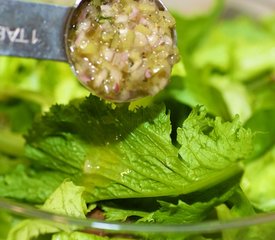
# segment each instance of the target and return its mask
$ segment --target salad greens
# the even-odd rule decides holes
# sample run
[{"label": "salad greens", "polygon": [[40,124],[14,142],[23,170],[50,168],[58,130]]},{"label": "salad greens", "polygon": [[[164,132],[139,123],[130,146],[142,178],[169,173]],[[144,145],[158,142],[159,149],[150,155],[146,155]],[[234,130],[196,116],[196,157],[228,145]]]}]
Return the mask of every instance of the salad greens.
[{"label": "salad greens", "polygon": [[251,143],[252,135],[250,131],[243,129],[237,118],[230,122],[223,123],[220,118],[212,119],[206,116],[206,110],[199,107],[194,109],[178,130],[178,142],[181,147],[175,147],[171,142],[171,127],[169,117],[163,105],[155,105],[145,108],[140,108],[133,112],[129,112],[127,104],[115,109],[94,97],[90,97],[83,101],[63,106],[55,106],[33,125],[32,129],[26,136],[26,157],[38,166],[68,174],[78,175],[77,183],[86,187],[88,202],[111,199],[124,198],[151,197],[185,194],[196,191],[220,182],[239,171],[238,161],[246,159],[251,151]]},{"label": "salad greens", "polygon": [[[274,17],[256,22],[245,16],[221,20],[222,2],[217,0],[217,5],[209,12],[201,16],[189,17],[174,13],[177,23],[178,43],[182,59],[174,68],[171,82],[167,88],[155,97],[146,98],[130,104],[110,104],[90,95],[79,85],[66,64],[35,60],[1,57],[0,62],[0,188],[0,197],[10,198],[52,213],[85,219],[90,218],[108,221],[130,222],[134,224],[182,224],[197,223],[208,220],[227,220],[244,217],[275,210],[274,172],[275,168],[275,106],[274,98],[275,90]],[[155,234],[141,233],[121,234],[87,230],[77,226],[61,224],[41,219],[23,219],[0,210],[0,240],[55,240],[162,239],[223,239],[227,240],[244,239],[272,239],[274,232],[272,226],[258,226],[242,229],[229,229],[213,234]]]}]

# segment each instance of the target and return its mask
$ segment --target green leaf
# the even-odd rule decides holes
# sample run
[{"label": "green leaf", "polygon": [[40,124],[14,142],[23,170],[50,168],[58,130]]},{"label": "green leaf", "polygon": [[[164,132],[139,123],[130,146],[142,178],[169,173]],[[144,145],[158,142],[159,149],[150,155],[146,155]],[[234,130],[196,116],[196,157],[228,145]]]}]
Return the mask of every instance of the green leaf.
[{"label": "green leaf", "polygon": [[59,172],[54,172],[47,170],[43,169],[43,170],[32,169],[20,164],[14,168],[14,170],[0,176],[0,196],[3,197],[12,198],[20,200],[29,202],[40,203],[44,202],[47,197],[62,183],[63,179],[69,177],[63,173]]},{"label": "green leaf", "polygon": [[61,214],[69,216],[71,216],[79,218],[86,218],[87,208],[86,204],[83,198],[83,194],[85,189],[84,187],[75,186],[72,182],[67,180],[62,183],[51,195],[45,202],[41,208],[41,209],[45,211],[49,211],[57,214]]},{"label": "green leaf", "polygon": [[[206,189],[206,190],[181,196],[157,198],[143,199],[130,199],[114,200],[100,204],[104,212],[107,221],[129,221],[136,224],[144,223],[145,222],[149,224],[187,224],[200,222],[206,219],[211,220],[214,215],[214,208],[219,205],[231,199],[238,189],[238,185],[240,180],[241,174],[225,181],[214,187]],[[180,239],[178,240],[187,239],[204,239],[199,233],[200,237],[193,234],[185,233],[178,233],[165,233],[161,234],[146,233],[142,233],[140,239],[163,239],[167,240]]]},{"label": "green leaf", "polygon": [[246,121],[253,113],[253,111],[274,107],[274,101],[272,101],[274,94],[274,86],[273,81],[275,57],[273,49],[274,43],[274,38],[269,31],[265,29],[261,21],[256,23],[252,20],[246,17],[240,17],[216,22],[191,53],[183,59],[186,70],[186,77],[182,79],[182,88],[175,87],[174,94],[170,96],[179,101],[193,107],[197,104],[205,105],[210,112],[223,118],[229,120],[236,114],[240,115],[242,121]]},{"label": "green leaf", "polygon": [[193,178],[197,178],[196,172],[200,173],[202,167],[205,172],[222,169],[239,160],[239,161],[248,158],[252,150],[252,136],[251,131],[244,129],[237,116],[235,118],[232,122],[223,122],[221,118],[217,117],[214,119],[206,116],[207,113],[203,107],[196,107],[184,122],[182,128],[178,129],[178,140],[181,146],[179,153],[186,165],[193,169]]},{"label": "green leaf", "polygon": [[41,105],[44,109],[57,102],[62,103],[66,103],[73,98],[86,96],[88,93],[79,83],[75,77],[68,64],[42,60],[28,59],[20,58],[0,57],[0,97],[8,95],[24,96],[25,99],[30,99],[34,100]]},{"label": "green leaf", "polygon": [[0,216],[0,240],[6,240],[9,232],[13,224],[14,220],[11,214],[6,212],[1,209]]},{"label": "green leaf", "polygon": [[24,154],[24,147],[25,141],[22,135],[17,133],[15,133],[6,128],[2,129],[0,127],[0,153],[10,156],[15,157],[22,157]]},{"label": "green leaf", "polygon": [[247,83],[246,86],[250,98],[251,106],[254,112],[260,111],[266,109],[274,109],[274,101],[273,99],[275,91],[275,85],[273,79],[274,76],[275,70],[273,74],[266,73],[261,77],[259,77],[255,78],[254,80]]},{"label": "green leaf", "polygon": [[214,6],[210,11],[198,16],[192,16],[188,17],[178,13],[173,14],[176,20],[176,24],[177,36],[179,40],[178,43],[181,55],[185,58],[187,58],[189,54],[193,51],[203,38],[208,32],[210,30],[214,23],[220,15],[222,10],[223,5],[223,1],[215,1]]},{"label": "green leaf", "polygon": [[240,187],[237,188],[237,189],[227,201],[226,204],[230,207],[231,215],[232,213],[232,218],[243,217],[251,216],[256,214],[255,210],[252,205],[251,203]]},{"label": "green leaf", "polygon": [[96,235],[91,233],[78,232],[66,233],[62,232],[64,233],[59,233],[54,235],[52,238],[52,240],[126,240],[128,239],[129,240],[133,238],[121,237],[112,237]]},{"label": "green leaf", "polygon": [[275,211],[275,204],[274,200],[275,198],[274,188],[275,178],[274,174],[275,168],[275,146],[273,149],[267,153],[262,157],[248,163],[247,164],[244,175],[242,180],[241,185],[245,193],[253,205],[258,209],[262,211]]},{"label": "green leaf", "polygon": [[271,34],[264,29],[261,22],[256,23],[250,18],[242,16],[216,23],[214,28],[209,33],[202,43],[195,51],[192,57],[194,64],[199,68],[205,68],[210,66],[213,70],[230,73],[232,77],[235,81],[242,81],[247,80],[264,72],[269,70],[274,69],[274,53],[272,49],[274,45],[274,38],[272,39]]},{"label": "green leaf", "polygon": [[[106,221],[120,221],[124,222],[130,218],[131,217],[137,217],[142,218],[140,217],[145,217],[148,215],[148,211],[136,209],[134,205],[132,207],[135,209],[125,209],[125,206],[119,205],[115,205],[111,206],[107,204],[108,205],[103,204],[102,209],[104,212],[104,216]],[[130,204],[128,203],[133,201],[129,200],[127,205],[129,205]],[[142,202],[142,201],[143,200],[139,201]]]},{"label": "green leaf", "polygon": [[[68,216],[76,217],[85,218],[86,211],[87,209],[83,199],[83,192],[84,188],[76,186],[70,181],[64,181],[50,196],[46,201],[41,208],[43,211],[53,212],[57,214],[64,214]],[[53,220],[52,221],[41,219],[27,219],[20,222],[11,229],[8,236],[7,240],[30,240],[38,237],[42,235],[51,234],[61,232],[69,232],[73,231],[76,227],[69,225],[58,223]]]},{"label": "green leaf", "polygon": [[[206,68],[204,72],[199,70],[190,63],[187,63],[188,70],[186,71],[188,72],[187,76],[184,80],[185,86],[185,91],[179,94],[177,98],[181,98],[180,101],[192,107],[193,109],[197,105],[203,105],[207,108],[209,112],[216,116],[219,116],[226,120],[232,120],[232,115],[230,114],[230,110],[227,104],[226,105],[225,97],[218,87],[218,86],[213,84],[209,80],[211,77],[210,72]],[[185,93],[191,100],[190,102],[188,98],[185,102]]]},{"label": "green leaf", "polygon": [[32,124],[33,120],[37,115],[41,113],[41,109],[39,104],[29,100],[23,99],[17,96],[4,96],[0,94],[0,153],[6,154],[15,157],[19,157],[23,155],[24,147],[25,142],[22,136]]},{"label": "green leaf", "polygon": [[227,201],[232,198],[235,193],[239,183],[241,175],[235,176],[213,187],[210,187],[204,190],[177,197],[171,198],[155,199],[161,205],[157,210],[153,211],[151,210],[147,216],[140,219],[138,222],[149,222],[171,224],[178,224],[197,223],[202,221],[206,219],[210,219],[211,214],[216,206]]},{"label": "green leaf", "polygon": [[0,175],[6,174],[12,172],[16,167],[17,166],[21,164],[28,164],[28,161],[26,159],[22,158],[16,158],[5,155],[0,153],[0,164],[1,168],[0,171]]},{"label": "green leaf", "polygon": [[252,117],[245,123],[246,128],[250,128],[255,134],[253,140],[253,152],[251,158],[254,158],[261,157],[275,146],[275,124],[274,126],[275,118],[275,108],[273,109],[263,109],[254,113]]},{"label": "green leaf", "polygon": [[231,120],[235,115],[239,115],[241,121],[244,122],[250,117],[251,117],[252,111],[251,101],[251,97],[247,89],[244,85],[237,82],[231,80],[230,76],[226,75],[212,74],[209,79],[210,84],[213,86],[220,92],[228,110],[228,114]]},{"label": "green leaf", "polygon": [[206,117],[206,110],[202,108],[196,108],[191,114],[178,132],[178,140],[182,146],[180,150],[171,143],[171,126],[169,116],[162,104],[144,108],[140,108],[135,111],[129,111],[127,104],[115,108],[92,96],[83,101],[72,103],[66,106],[56,106],[40,120],[36,122],[27,137],[27,156],[35,163],[45,167],[71,174],[82,174],[75,183],[85,186],[88,193],[87,198],[88,202],[118,198],[152,197],[183,194],[196,191],[216,184],[239,173],[241,169],[237,162],[245,158],[250,148],[251,132],[243,129],[237,118],[232,122],[222,123],[218,117],[216,120]]},{"label": "green leaf", "polygon": [[23,221],[22,221],[14,227],[13,227],[9,233],[7,240],[31,240],[36,238],[41,235],[52,234],[61,231],[67,231],[71,228],[68,226],[59,224],[53,221],[52,222],[44,220],[34,220],[28,219]]},{"label": "green leaf", "polygon": [[160,202],[160,209],[141,220],[142,221],[154,222],[161,223],[171,224],[172,223],[178,223],[182,224],[199,222],[203,220],[209,213],[212,209],[214,201],[213,199],[213,202],[205,203],[198,202],[191,205],[187,204],[183,201],[179,200],[177,204],[161,201]]},{"label": "green leaf", "polygon": [[3,122],[6,122],[6,125],[8,125],[12,131],[17,132],[23,133],[30,127],[35,116],[41,112],[40,106],[34,102],[22,100],[17,98],[12,97],[12,98],[5,99],[5,101],[0,101],[0,119],[2,119],[2,121],[0,122],[0,129]]},{"label": "green leaf", "polygon": [[[227,205],[223,204],[217,207],[217,211],[218,217],[220,221],[229,221],[234,219],[243,217],[252,216],[256,214],[253,207],[241,189],[239,188],[231,197],[228,201]],[[252,225],[240,228],[234,228],[224,229],[222,232],[222,239],[228,240],[243,239],[256,239],[263,240],[272,238],[274,235],[274,229],[273,224],[267,223],[269,224],[252,224]]]},{"label": "green leaf", "polygon": [[[183,64],[184,64],[185,70],[184,74],[179,75],[177,70],[173,75],[171,83],[162,93],[161,97],[176,99],[175,100],[194,108],[197,105],[203,105],[207,107],[208,111],[215,115],[220,116],[227,120],[231,119],[230,114],[225,102],[224,97],[218,89],[209,82],[210,73],[206,69],[202,70],[197,67],[192,60],[192,56],[195,51],[196,54],[196,50],[204,41],[204,40],[215,25],[215,23],[221,13],[223,5],[223,1],[216,1],[212,10],[202,15],[191,17],[182,16],[181,14],[175,14],[175,18],[177,23],[177,35],[179,40],[178,43]],[[220,62],[219,58],[218,62]]]}]

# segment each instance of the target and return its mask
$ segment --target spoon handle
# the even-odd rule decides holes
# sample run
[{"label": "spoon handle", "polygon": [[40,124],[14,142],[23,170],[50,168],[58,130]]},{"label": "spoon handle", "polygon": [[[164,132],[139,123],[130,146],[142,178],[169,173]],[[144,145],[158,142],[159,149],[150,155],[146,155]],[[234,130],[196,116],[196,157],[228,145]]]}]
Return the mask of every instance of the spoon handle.
[{"label": "spoon handle", "polygon": [[72,7],[66,7],[46,4],[34,3],[12,0],[0,0],[0,55],[24,57],[42,59],[62,61],[67,61],[65,49],[65,32],[66,22],[69,15],[71,13]]}]

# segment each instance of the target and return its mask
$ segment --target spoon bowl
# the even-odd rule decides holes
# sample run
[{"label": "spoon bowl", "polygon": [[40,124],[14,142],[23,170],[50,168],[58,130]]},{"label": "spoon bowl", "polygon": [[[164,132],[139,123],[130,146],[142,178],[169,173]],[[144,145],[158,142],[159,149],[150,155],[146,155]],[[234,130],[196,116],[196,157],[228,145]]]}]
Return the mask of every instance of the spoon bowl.
[{"label": "spoon bowl", "polygon": [[176,38],[175,21],[161,0],[141,0],[137,1],[111,0],[99,1],[83,0],[78,1],[67,22],[66,35],[66,47],[67,59],[80,82],[90,91],[94,94],[104,99],[115,102],[127,102],[140,98],[156,94],[164,88],[168,83],[173,65],[178,61],[178,53],[176,43]]}]

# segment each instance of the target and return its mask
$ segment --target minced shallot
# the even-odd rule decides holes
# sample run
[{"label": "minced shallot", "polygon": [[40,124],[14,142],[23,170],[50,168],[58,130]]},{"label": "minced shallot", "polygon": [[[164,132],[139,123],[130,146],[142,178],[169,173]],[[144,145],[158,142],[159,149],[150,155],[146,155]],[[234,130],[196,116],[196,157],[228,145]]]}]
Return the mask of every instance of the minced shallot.
[{"label": "minced shallot", "polygon": [[102,0],[96,1],[86,0],[84,6],[79,14],[79,18],[74,21],[69,32],[68,51],[69,57],[74,67],[79,79],[96,95],[105,99],[118,102],[128,101],[150,95],[154,95],[164,88],[168,83],[173,65],[178,61],[178,51],[174,39],[174,35],[175,21],[168,11],[158,8],[154,0]]}]

